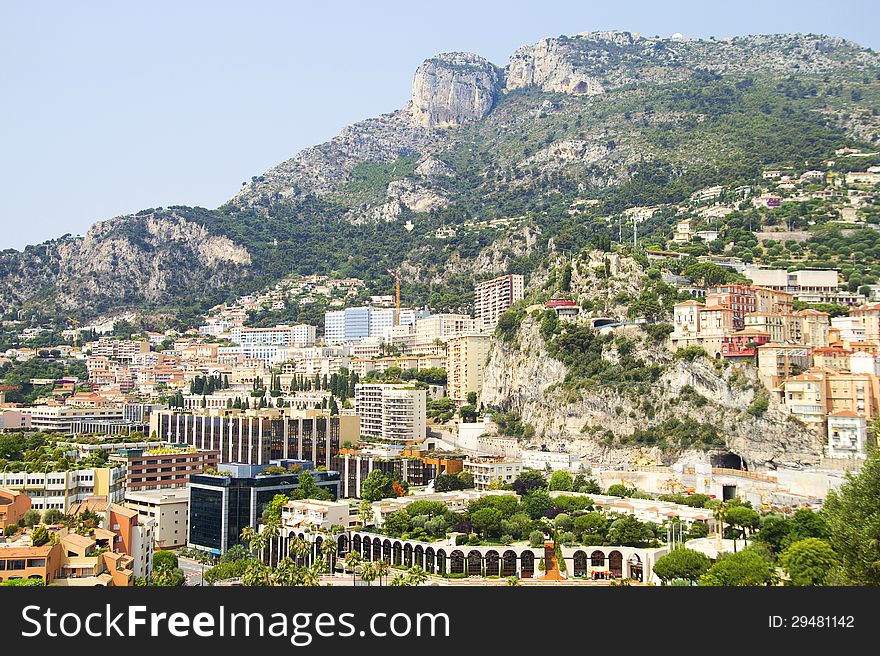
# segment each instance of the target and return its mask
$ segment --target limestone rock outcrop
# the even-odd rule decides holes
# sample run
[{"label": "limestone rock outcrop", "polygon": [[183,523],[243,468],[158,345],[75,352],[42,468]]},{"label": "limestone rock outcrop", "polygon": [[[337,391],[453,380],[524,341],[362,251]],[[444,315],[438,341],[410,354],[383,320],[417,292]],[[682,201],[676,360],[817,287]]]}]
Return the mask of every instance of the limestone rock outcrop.
[{"label": "limestone rock outcrop", "polygon": [[521,48],[514,53],[506,70],[505,79],[507,89],[515,89],[536,86],[545,91],[581,95],[594,95],[603,93],[604,89],[601,79],[578,69],[574,61],[569,57],[571,49],[557,39],[547,38],[533,45]]},{"label": "limestone rock outcrop", "polygon": [[414,121],[419,125],[427,127],[452,127],[483,118],[493,107],[501,88],[501,76],[499,70],[484,58],[468,53],[445,53],[427,60],[417,69],[413,80],[412,97],[409,108]]}]

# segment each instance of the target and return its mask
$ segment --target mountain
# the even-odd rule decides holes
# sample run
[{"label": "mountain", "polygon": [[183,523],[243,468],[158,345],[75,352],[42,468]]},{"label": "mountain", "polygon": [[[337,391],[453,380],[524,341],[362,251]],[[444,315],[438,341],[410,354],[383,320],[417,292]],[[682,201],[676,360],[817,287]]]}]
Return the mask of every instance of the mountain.
[{"label": "mountain", "polygon": [[[391,287],[385,268],[399,268],[405,273],[404,296],[411,303],[429,302],[439,309],[467,307],[474,279],[506,271],[536,272],[557,252],[577,252],[608,231],[606,217],[632,206],[679,202],[702,186],[753,181],[763,166],[820,161],[841,146],[877,144],[880,139],[880,55],[841,38],[813,35],[765,35],[712,40],[646,38],[630,32],[598,32],[546,39],[516,51],[503,69],[472,53],[444,53],[426,61],[415,71],[411,101],[398,111],[350,125],[331,141],[305,150],[246,183],[226,204],[213,210],[185,207],[157,208],[95,224],[83,237],[68,236],[23,250],[0,252],[0,306],[7,315],[22,309],[47,316],[90,315],[123,310],[195,313],[211,304],[293,273],[332,272],[369,279],[379,293]],[[592,211],[572,215],[566,210],[575,199],[599,201]],[[648,221],[644,235],[666,226]]]}]

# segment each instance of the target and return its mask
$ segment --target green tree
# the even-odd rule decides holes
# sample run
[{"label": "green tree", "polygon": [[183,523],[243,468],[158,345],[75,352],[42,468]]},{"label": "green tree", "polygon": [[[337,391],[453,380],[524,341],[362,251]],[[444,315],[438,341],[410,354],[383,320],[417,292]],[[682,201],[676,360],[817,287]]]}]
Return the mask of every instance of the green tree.
[{"label": "green tree", "polygon": [[272,585],[272,570],[258,560],[254,559],[248,561],[244,571],[241,576],[242,585],[252,587],[268,587]]},{"label": "green tree", "polygon": [[608,524],[608,520],[604,515],[594,512],[576,516],[573,520],[573,530],[580,536],[583,544],[601,544],[607,532]]},{"label": "green tree", "polygon": [[768,562],[752,549],[747,549],[740,552],[720,554],[717,561],[700,579],[700,586],[768,586],[772,580],[772,573]]},{"label": "green tree", "polygon": [[41,513],[33,509],[28,509],[30,510],[26,511],[19,522],[21,526],[32,527],[40,523],[41,519]]},{"label": "green tree", "polygon": [[59,524],[64,516],[64,513],[58,509],[52,508],[45,511],[42,518],[43,523],[47,525],[52,525]]},{"label": "green tree", "polygon": [[366,527],[372,524],[374,519],[374,513],[371,502],[363,498],[359,505],[358,511],[358,515],[361,520],[364,527]]},{"label": "green tree", "polygon": [[568,471],[560,470],[555,472],[550,476],[549,487],[550,491],[571,491],[573,486],[573,477]]},{"label": "green tree", "polygon": [[839,562],[836,554],[827,542],[818,538],[813,537],[793,542],[781,554],[779,560],[783,568],[789,576],[790,584],[796,586],[827,586],[833,577]]},{"label": "green tree", "polygon": [[350,551],[345,554],[343,561],[344,567],[344,572],[350,571],[353,576],[353,584],[355,581],[355,576],[358,568],[361,564],[362,560],[360,553],[354,551]]},{"label": "green tree", "polygon": [[488,537],[497,534],[499,529],[502,518],[501,512],[495,508],[483,508],[471,514],[470,518],[473,529],[479,534],[484,537]]},{"label": "green tree", "polygon": [[412,526],[409,514],[404,510],[399,510],[387,515],[383,528],[389,534],[398,537],[411,530]]},{"label": "green tree", "polygon": [[[752,509],[744,506],[732,506],[727,509],[726,514],[727,523],[737,528],[745,541],[747,533],[757,528],[760,522],[760,517],[758,513]],[[734,538],[734,551],[737,551],[737,545],[736,538]]]},{"label": "green tree", "polygon": [[782,550],[789,540],[789,536],[791,532],[791,521],[787,518],[779,514],[772,513],[762,516],[760,529],[755,536],[755,540],[766,546],[773,554],[777,554]]},{"label": "green tree", "polygon": [[154,569],[151,575],[150,584],[154,586],[165,587],[179,587],[184,585],[185,579],[183,572],[180,568],[170,568],[165,567]]},{"label": "green tree", "polygon": [[173,569],[179,566],[178,558],[176,554],[170,551],[164,550],[154,551],[152,560],[153,570],[166,568]]},{"label": "green tree", "polygon": [[33,547],[39,547],[45,545],[50,541],[50,536],[45,526],[40,525],[33,529],[31,536]]},{"label": "green tree", "polygon": [[829,537],[829,529],[825,517],[821,514],[805,508],[797,510],[791,518],[790,527],[790,531],[786,543],[782,546],[788,546],[788,544],[808,538],[817,538],[825,540]]},{"label": "green tree", "polygon": [[536,470],[525,470],[519,474],[512,484],[513,490],[519,495],[524,496],[537,489],[546,489],[547,482],[543,473]]},{"label": "green tree", "polygon": [[631,496],[631,490],[622,484],[616,484],[609,486],[605,493],[610,496],[625,497]]},{"label": "green tree", "polygon": [[372,502],[393,496],[391,489],[391,482],[380,470],[374,469],[364,480],[361,487],[361,498],[368,501]]},{"label": "green tree", "polygon": [[315,475],[309,471],[303,471],[298,475],[297,480],[298,488],[291,493],[291,498],[298,499],[310,499],[322,501],[330,501],[333,495],[327,490],[318,485]]},{"label": "green tree", "polygon": [[823,512],[830,534],[829,543],[840,559],[844,581],[852,585],[880,585],[880,527],[880,449],[874,449],[869,455],[858,475],[849,474],[847,480],[838,491],[830,491],[823,508]]},{"label": "green tree", "polygon": [[641,547],[647,546],[654,538],[654,533],[647,525],[630,515],[625,515],[614,520],[609,526],[607,537],[609,542],[615,545]]},{"label": "green tree", "polygon": [[547,492],[543,489],[534,489],[522,499],[522,503],[523,511],[529,515],[533,520],[541,518],[552,508],[553,504],[552,500]]},{"label": "green tree", "polygon": [[535,548],[539,548],[543,546],[545,539],[545,535],[543,531],[535,530],[529,534],[529,543],[530,547]]},{"label": "green tree", "polygon": [[410,586],[418,586],[424,584],[428,579],[428,574],[420,566],[416,565],[411,567],[407,570],[406,577]]},{"label": "green tree", "polygon": [[708,571],[712,565],[710,560],[705,554],[683,547],[674,549],[666,555],[656,560],[654,567],[654,572],[665,585],[674,580],[686,580],[693,584],[699,581],[700,577]]}]

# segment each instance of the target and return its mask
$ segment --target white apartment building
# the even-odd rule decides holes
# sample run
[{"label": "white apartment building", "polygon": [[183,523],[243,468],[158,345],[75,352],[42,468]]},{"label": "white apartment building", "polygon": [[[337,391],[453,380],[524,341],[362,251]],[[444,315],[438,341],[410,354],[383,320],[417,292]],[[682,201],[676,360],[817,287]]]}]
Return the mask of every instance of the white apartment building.
[{"label": "white apartment building", "polygon": [[313,346],[316,341],[316,327],[305,324],[297,324],[292,326],[286,325],[281,325],[265,328],[252,328],[236,327],[231,330],[231,339],[242,347],[275,346]]},{"label": "white apartment building", "polygon": [[278,364],[284,360],[284,347],[266,344],[265,345],[229,346],[224,346],[218,347],[218,364],[231,365],[247,361],[257,361],[261,362],[266,366]]},{"label": "white apartment building", "polygon": [[852,305],[862,298],[858,295],[840,289],[838,272],[834,270],[801,270],[792,272],[782,269],[763,269],[755,267],[746,267],[743,273],[746,277],[751,279],[756,286],[792,293],[795,300],[813,304],[822,303],[835,303]]},{"label": "white apartment building", "polygon": [[361,425],[360,433],[364,438],[394,441],[423,440],[426,434],[426,410],[427,394],[426,390],[403,384],[358,384],[355,388],[355,403],[356,413],[360,418]]},{"label": "white apartment building", "polygon": [[101,337],[97,341],[89,343],[85,345],[89,351],[91,356],[104,357],[121,361],[130,361],[136,356],[150,351],[149,343],[146,339],[138,340],[122,340],[109,337]]},{"label": "white apartment building", "polygon": [[495,483],[505,484],[512,483],[523,469],[523,463],[519,461],[511,461],[492,458],[475,458],[466,460],[463,462],[464,471],[473,475],[475,488],[480,491],[486,490]]},{"label": "white apartment building", "polygon": [[463,314],[445,313],[430,316],[415,323],[415,334],[418,341],[430,343],[437,339],[445,339],[452,335],[465,332],[473,332],[475,328],[475,321],[470,316]]},{"label": "white apartment building", "polygon": [[303,529],[309,527],[320,529],[328,529],[334,525],[348,528],[350,523],[350,505],[346,502],[332,502],[306,499],[295,501],[289,501],[282,511],[282,526],[294,529]]},{"label": "white apartment building", "polygon": [[369,332],[368,336],[374,338],[383,338],[390,333],[395,324],[395,320],[396,308],[381,308],[371,307],[369,315]]},{"label": "white apartment building", "polygon": [[705,304],[698,301],[691,300],[676,304],[674,307],[674,330],[673,337],[679,339],[685,340],[690,339],[697,339],[701,333],[700,317],[700,311],[705,308]]},{"label": "white apartment building", "polygon": [[533,450],[524,450],[520,450],[520,457],[523,467],[532,469],[543,470],[549,469],[555,471],[560,470],[571,471],[575,471],[580,467],[581,463],[580,457],[570,453],[564,452]]},{"label": "white apartment building", "polygon": [[82,502],[91,496],[102,496],[115,503],[122,502],[124,491],[125,467],[108,467],[106,468],[91,468],[66,471],[14,472],[0,472],[0,486],[27,494],[31,499],[33,509],[43,511],[52,508],[67,512],[73,504]]},{"label": "white apartment building", "polygon": [[829,458],[855,458],[862,459],[866,458],[867,425],[865,417],[845,410],[827,414],[827,432],[828,436],[827,451]]},{"label": "white apartment building", "polygon": [[867,331],[865,323],[859,318],[850,316],[841,316],[830,318],[831,328],[838,330],[841,341],[856,342],[861,342],[866,341],[866,335]]},{"label": "white apartment building", "polygon": [[370,336],[370,318],[372,307],[364,306],[325,312],[325,326],[324,343],[328,345],[335,345],[347,343],[355,343],[366,337]]},{"label": "white apartment building", "polygon": [[475,321],[486,330],[493,330],[503,313],[515,303],[524,298],[524,276],[515,274],[510,274],[477,284],[475,288]]},{"label": "white apartment building", "polygon": [[186,546],[188,531],[188,516],[189,490],[185,487],[181,488],[161,490],[126,491],[124,505],[137,512],[142,520],[151,520],[155,522],[153,534],[156,548],[161,549],[168,549]]},{"label": "white apartment building", "polygon": [[72,433],[77,424],[99,421],[124,421],[123,407],[95,407],[47,406],[21,407],[22,413],[30,416],[31,427],[36,430],[47,431],[54,431]]},{"label": "white apartment building", "polygon": [[475,392],[479,395],[482,389],[484,371],[489,353],[490,347],[490,335],[486,333],[462,333],[447,338],[447,354],[445,367],[447,374],[447,395],[458,403],[465,403],[469,392]]}]

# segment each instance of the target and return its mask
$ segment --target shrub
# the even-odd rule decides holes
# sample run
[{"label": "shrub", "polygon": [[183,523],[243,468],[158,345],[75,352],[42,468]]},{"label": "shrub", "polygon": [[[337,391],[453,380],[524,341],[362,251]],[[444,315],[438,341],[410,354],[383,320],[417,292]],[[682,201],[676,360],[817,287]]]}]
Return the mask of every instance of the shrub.
[{"label": "shrub", "polygon": [[529,543],[532,548],[538,548],[543,546],[545,538],[545,536],[543,532],[536,530],[529,533]]}]

